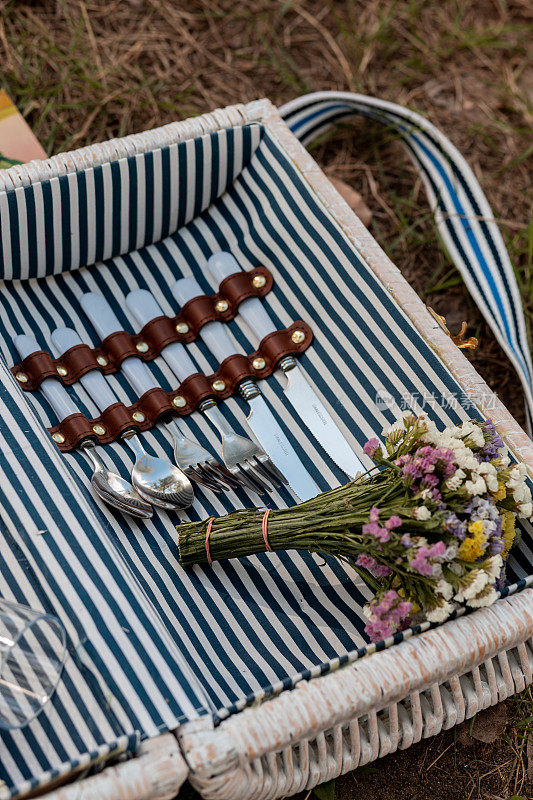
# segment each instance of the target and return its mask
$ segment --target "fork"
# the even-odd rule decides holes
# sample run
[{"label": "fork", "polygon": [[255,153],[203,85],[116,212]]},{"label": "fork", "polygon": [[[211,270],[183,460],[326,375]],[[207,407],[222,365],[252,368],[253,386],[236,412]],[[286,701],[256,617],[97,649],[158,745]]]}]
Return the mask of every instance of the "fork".
[{"label": "fork", "polygon": [[[237,486],[233,476],[199,444],[185,437],[175,420],[163,422],[173,440],[175,461],[177,465],[189,478],[215,492],[226,491]],[[123,329],[107,300],[103,296],[92,292],[83,294],[80,300],[83,309],[94,326],[99,336],[103,339],[115,332]],[[138,357],[129,357],[122,362],[121,369],[140,397],[151,389],[160,387],[147,367]]]},{"label": "fork", "polygon": [[[275,488],[277,480],[282,480],[282,475],[276,472],[270,461],[270,470],[268,465],[269,459],[256,443],[245,437],[237,434],[229,424],[213,399],[202,401],[199,407],[200,410],[218,430],[221,436],[222,458],[226,467],[237,481],[257,493],[271,492],[271,483]],[[143,326],[152,320],[163,315],[163,311],[151,293],[146,290],[133,290],[126,296],[126,303],[139,325]],[[198,371],[184,346],[178,343],[172,343],[163,348],[161,355],[169,367],[180,382]]]},{"label": "fork", "polygon": [[[272,485],[277,488],[282,484],[288,484],[286,477],[278,468],[263,447],[256,443],[248,441],[246,448],[232,447],[228,453],[230,459],[242,459],[237,463],[247,463],[252,465],[255,471],[267,476]],[[234,350],[226,328],[219,322],[211,322],[200,329],[200,336],[210,351],[221,362]],[[182,306],[196,296],[200,295],[202,290],[197,281],[191,278],[177,280],[171,287],[171,291],[175,300]],[[220,347],[213,347],[215,341]],[[221,358],[217,357],[222,353],[226,354]],[[273,425],[277,424],[272,417]],[[246,383],[242,381],[241,388]],[[279,445],[279,441],[275,443]]]}]

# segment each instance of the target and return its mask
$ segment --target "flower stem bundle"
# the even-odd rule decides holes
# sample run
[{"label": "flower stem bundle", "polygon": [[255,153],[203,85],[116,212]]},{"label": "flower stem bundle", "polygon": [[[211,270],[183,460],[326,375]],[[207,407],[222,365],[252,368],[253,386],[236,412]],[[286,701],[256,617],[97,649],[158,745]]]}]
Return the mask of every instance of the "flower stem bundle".
[{"label": "flower stem bundle", "polygon": [[504,580],[504,561],[515,536],[515,515],[531,517],[533,509],[524,466],[512,464],[492,423],[473,420],[441,432],[427,418],[408,416],[386,433],[383,447],[376,438],[366,443],[364,450],[375,462],[376,467],[345,486],[336,488],[289,509],[240,511],[209,521],[179,525],[179,556],[184,566],[269,551],[297,549],[334,556],[351,565],[375,589],[375,596],[365,608],[369,621],[365,630],[372,640],[382,639],[408,626],[416,619],[443,620],[462,603],[475,607],[492,604]]}]

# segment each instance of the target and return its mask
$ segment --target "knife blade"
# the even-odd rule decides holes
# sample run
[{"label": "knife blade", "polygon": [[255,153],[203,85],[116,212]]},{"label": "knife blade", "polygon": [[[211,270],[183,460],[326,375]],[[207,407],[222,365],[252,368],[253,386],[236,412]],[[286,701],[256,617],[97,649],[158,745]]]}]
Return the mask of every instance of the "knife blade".
[{"label": "knife blade", "polygon": [[[352,479],[359,472],[365,472],[365,467],[350,446],[322,402],[298,365],[295,357],[289,356],[282,359],[278,364],[287,378],[287,385],[284,390],[284,394],[306,426],[333,461]],[[277,329],[258,298],[248,298],[239,305],[239,313],[259,342],[268,334]],[[219,283],[226,277],[240,270],[240,266],[232,254],[227,252],[221,252],[211,256],[207,263],[209,274]]]},{"label": "knife blade", "polygon": [[[243,380],[239,387],[240,394],[249,403],[250,411],[247,422],[252,432],[263,449],[286,478],[292,491],[303,501],[316,496],[320,491],[298,457],[294,449],[262,396],[259,387],[251,380]],[[223,324],[217,321],[208,323],[200,329],[200,336],[209,350],[219,363],[235,353],[235,349]],[[181,306],[193,298],[203,294],[202,289],[193,278],[184,278],[175,282],[171,289],[173,296]]]}]

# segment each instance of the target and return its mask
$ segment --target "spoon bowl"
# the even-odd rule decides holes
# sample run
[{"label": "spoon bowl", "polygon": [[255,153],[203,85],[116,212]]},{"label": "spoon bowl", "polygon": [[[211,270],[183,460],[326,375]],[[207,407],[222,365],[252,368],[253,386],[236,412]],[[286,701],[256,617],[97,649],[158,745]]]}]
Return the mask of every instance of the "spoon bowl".
[{"label": "spoon bowl", "polygon": [[143,499],[159,507],[169,510],[185,509],[191,505],[194,499],[194,493],[192,485],[189,479],[182,470],[166,461],[150,455],[145,452],[136,434],[128,431],[123,437],[135,455],[136,460],[131,473],[132,484]]},{"label": "spoon bowl", "polygon": [[141,497],[129,482],[107,469],[104,463],[98,454],[92,441],[88,441],[81,444],[82,451],[88,456],[92,463],[94,471],[91,477],[91,485],[96,494],[107,504],[123,512],[139,518],[148,519],[152,517],[153,510],[149,502]]}]

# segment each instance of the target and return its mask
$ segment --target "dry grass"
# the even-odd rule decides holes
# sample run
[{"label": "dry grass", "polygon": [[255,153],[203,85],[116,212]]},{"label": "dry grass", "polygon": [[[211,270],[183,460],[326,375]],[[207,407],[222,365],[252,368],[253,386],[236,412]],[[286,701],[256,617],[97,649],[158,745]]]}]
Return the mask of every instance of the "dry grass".
[{"label": "dry grass", "polygon": [[[266,95],[278,104],[301,93],[321,89],[351,89],[406,104],[426,114],[442,128],[470,161],[489,198],[507,241],[530,321],[533,311],[533,222],[531,218],[533,79],[531,52],[533,9],[529,0],[341,0],[190,0],[186,4],[161,0],[61,0],[41,2],[0,2],[0,39],[4,84],[50,153],[161,124],[228,104]],[[371,230],[425,300],[447,317],[452,329],[466,318],[482,343],[474,359],[476,366],[519,419],[524,420],[519,383],[465,291],[460,277],[439,247],[420,184],[392,134],[367,124],[340,131],[314,147],[314,155],[329,173],[358,188],[373,212]],[[367,783],[377,784],[375,797],[440,797],[439,788],[447,785],[446,800],[466,800],[524,792],[526,727],[513,729],[511,722],[506,741],[492,748],[469,750],[467,770],[460,748],[445,734],[430,744],[433,762],[422,796],[404,780],[403,794],[387,792],[401,763],[416,776],[429,746],[424,745],[380,763],[378,778],[369,773]],[[529,694],[512,708],[523,719],[533,715]],[[345,780],[341,797],[351,796]]]}]

